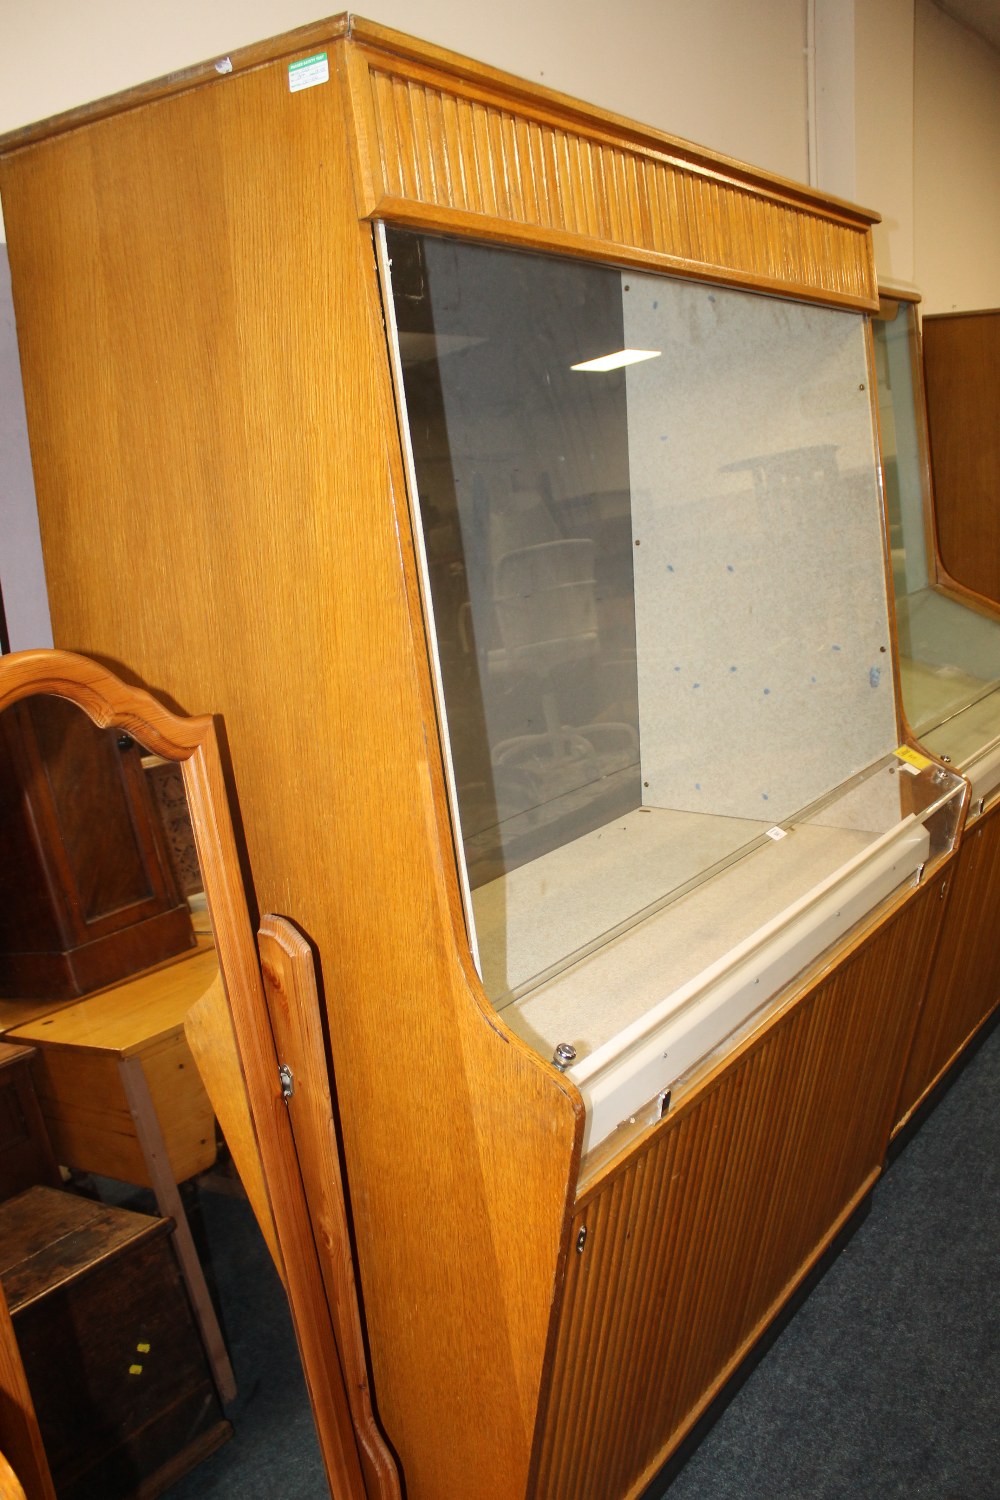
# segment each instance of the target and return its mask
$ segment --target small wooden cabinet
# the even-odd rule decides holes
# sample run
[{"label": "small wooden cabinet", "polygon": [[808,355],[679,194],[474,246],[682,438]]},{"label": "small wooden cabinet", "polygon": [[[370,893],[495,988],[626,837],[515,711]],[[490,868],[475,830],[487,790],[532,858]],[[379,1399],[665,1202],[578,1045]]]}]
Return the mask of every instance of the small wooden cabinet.
[{"label": "small wooden cabinet", "polygon": [[59,1500],[119,1500],[132,1495],[155,1496],[230,1436],[169,1242],[169,1222],[83,1199],[66,1192],[38,1186],[0,1205],[0,1274]]},{"label": "small wooden cabinet", "polygon": [[139,749],[129,737],[101,730],[71,706],[53,697],[13,706],[0,718],[0,828],[4,845],[0,865],[0,997],[54,1002],[78,997],[195,945],[189,910],[178,889],[164,834],[142,770]]}]

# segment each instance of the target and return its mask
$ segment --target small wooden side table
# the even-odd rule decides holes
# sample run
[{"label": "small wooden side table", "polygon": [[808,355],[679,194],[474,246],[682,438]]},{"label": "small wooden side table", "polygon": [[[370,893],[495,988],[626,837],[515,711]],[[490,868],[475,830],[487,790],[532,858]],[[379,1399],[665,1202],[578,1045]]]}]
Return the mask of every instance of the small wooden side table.
[{"label": "small wooden side table", "polygon": [[231,1426],[222,1416],[206,1357],[169,1243],[169,1221],[113,1207],[45,1186],[35,1186],[0,1205],[0,1275],[55,1485],[61,1500],[86,1500],[91,1497],[155,1496],[231,1436]]},{"label": "small wooden side table", "polygon": [[222,1401],[235,1395],[235,1379],[177,1185],[212,1166],[216,1153],[213,1111],[184,1036],[183,1017],[212,981],[218,969],[214,948],[203,941],[198,951],[24,1023],[5,1033],[5,1041],[37,1047],[34,1075],[39,1102],[57,1160],[64,1166],[152,1188],[160,1214],[173,1220],[176,1253]]}]

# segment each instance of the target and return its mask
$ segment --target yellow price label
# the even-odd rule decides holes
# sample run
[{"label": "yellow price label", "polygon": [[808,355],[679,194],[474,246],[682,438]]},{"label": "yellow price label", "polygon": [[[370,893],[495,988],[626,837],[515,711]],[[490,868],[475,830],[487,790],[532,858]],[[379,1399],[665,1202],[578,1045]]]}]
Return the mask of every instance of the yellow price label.
[{"label": "yellow price label", "polygon": [[897,758],[918,769],[924,769],[933,765],[933,761],[919,752],[907,746],[900,746],[894,752]]}]

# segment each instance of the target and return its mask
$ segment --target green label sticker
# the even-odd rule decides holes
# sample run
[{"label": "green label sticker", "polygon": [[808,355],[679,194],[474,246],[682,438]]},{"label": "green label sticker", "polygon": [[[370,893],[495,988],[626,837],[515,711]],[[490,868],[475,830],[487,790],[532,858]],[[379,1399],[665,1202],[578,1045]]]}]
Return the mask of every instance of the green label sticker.
[{"label": "green label sticker", "polygon": [[329,78],[328,54],[324,52],[289,64],[288,69],[289,91],[295,93],[327,82]]}]

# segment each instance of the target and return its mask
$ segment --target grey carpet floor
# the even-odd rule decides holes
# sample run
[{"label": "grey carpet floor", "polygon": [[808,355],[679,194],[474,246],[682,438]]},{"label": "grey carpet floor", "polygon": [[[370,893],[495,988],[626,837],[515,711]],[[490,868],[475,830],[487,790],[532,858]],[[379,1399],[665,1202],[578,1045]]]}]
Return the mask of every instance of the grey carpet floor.
[{"label": "grey carpet floor", "polygon": [[[1000,1500],[1000,1030],[988,1040],[877,1187],[869,1217],[749,1378],[689,1462],[667,1489],[652,1486],[646,1495],[684,1500]],[[218,1497],[228,1500],[326,1500],[327,1492],[281,1289],[242,1201],[203,1192],[205,1223],[240,1390],[230,1413],[236,1434],[230,1443],[169,1491],[172,1500]]]}]

